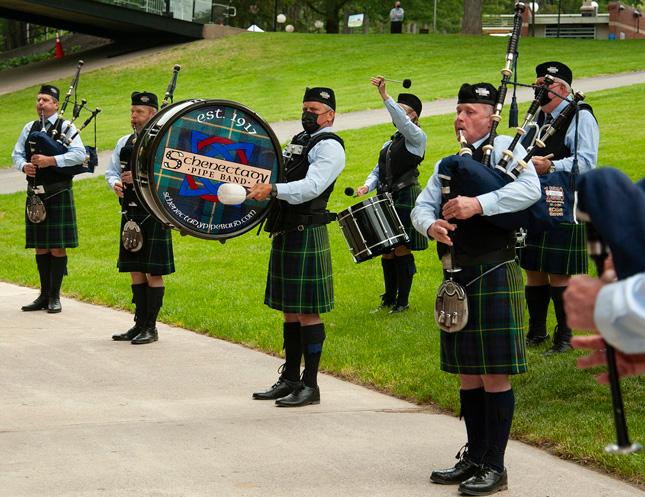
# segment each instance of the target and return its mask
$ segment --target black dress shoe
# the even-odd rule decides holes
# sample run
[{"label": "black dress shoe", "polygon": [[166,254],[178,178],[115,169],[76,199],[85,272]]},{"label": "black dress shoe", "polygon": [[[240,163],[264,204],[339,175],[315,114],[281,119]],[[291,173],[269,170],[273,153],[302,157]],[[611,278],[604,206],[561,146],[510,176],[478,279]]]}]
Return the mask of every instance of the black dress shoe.
[{"label": "black dress shoe", "polygon": [[550,336],[548,333],[547,334],[540,336],[533,336],[527,335],[526,340],[526,345],[527,347],[531,347],[536,346],[548,340],[549,340]]},{"label": "black dress shoe", "polygon": [[287,396],[293,392],[299,387],[300,383],[299,381],[290,381],[280,377],[276,383],[267,390],[255,392],[251,395],[254,399],[263,400],[273,400],[282,398]]},{"label": "black dress shoe", "polygon": [[23,311],[30,311],[43,310],[48,308],[49,299],[50,298],[46,295],[41,294],[40,296],[31,303],[27,305],[22,306],[21,309]]},{"label": "black dress shoe", "polygon": [[283,398],[276,400],[275,404],[280,407],[299,407],[314,404],[320,404],[320,391],[318,386],[314,387],[310,387],[301,382],[299,387],[289,395]]},{"label": "black dress shoe", "polygon": [[47,312],[50,313],[59,313],[63,310],[62,309],[61,303],[59,297],[50,297],[48,301]]},{"label": "black dress shoe", "polygon": [[479,496],[490,495],[496,492],[508,489],[508,481],[506,468],[500,473],[484,463],[473,477],[461,483],[458,489],[463,493],[469,495],[474,495]]},{"label": "black dress shoe", "polygon": [[370,313],[377,313],[385,309],[389,309],[393,307],[395,304],[394,302],[388,302],[384,300],[383,300],[377,309],[370,311]]},{"label": "black dress shoe", "polygon": [[552,356],[551,355],[564,353],[568,351],[571,347],[570,343],[566,341],[556,341],[550,349],[546,353],[542,354],[542,357]]},{"label": "black dress shoe", "polygon": [[151,327],[145,326],[141,331],[131,342],[133,344],[146,344],[154,342],[158,340],[158,333],[156,327]]},{"label": "black dress shoe", "polygon": [[430,477],[430,480],[438,484],[451,485],[457,485],[467,480],[475,475],[479,467],[479,465],[475,463],[469,458],[467,454],[464,454],[454,467],[449,469],[433,471]]},{"label": "black dress shoe", "polygon": [[116,334],[112,336],[112,339],[116,341],[131,341],[137,337],[141,332],[144,327],[136,324],[126,332],[121,334]]},{"label": "black dress shoe", "polygon": [[396,304],[388,313],[389,314],[395,314],[403,312],[409,309],[409,305],[400,305]]}]

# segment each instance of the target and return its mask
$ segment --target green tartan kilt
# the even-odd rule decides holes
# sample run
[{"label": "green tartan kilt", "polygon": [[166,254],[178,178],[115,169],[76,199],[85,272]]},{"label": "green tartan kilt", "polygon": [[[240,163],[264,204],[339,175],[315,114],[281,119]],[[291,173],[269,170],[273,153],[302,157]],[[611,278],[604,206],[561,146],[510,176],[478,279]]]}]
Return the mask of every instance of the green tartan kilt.
[{"label": "green tartan kilt", "polygon": [[48,249],[61,248],[74,248],[78,246],[78,234],[73,189],[69,188],[58,192],[49,192],[38,195],[42,200],[46,210],[45,219],[40,223],[32,223],[28,218],[26,212],[27,200],[25,204],[26,242],[26,248]]},{"label": "green tartan kilt", "polygon": [[[122,215],[119,237],[119,255],[117,266],[120,272],[140,272],[155,276],[171,274],[175,271],[171,229],[164,229],[162,224],[144,210],[130,206],[128,210],[128,219]],[[124,248],[121,237],[125,223],[130,219],[135,221],[141,229],[143,237],[143,246],[138,252],[130,252]]]},{"label": "green tartan kilt", "polygon": [[265,304],[271,308],[287,313],[318,314],[331,311],[334,306],[331,252],[327,226],[320,226],[298,231],[292,231],[273,237],[265,295]]},{"label": "green tartan kilt", "polygon": [[588,257],[586,237],[586,228],[584,223],[577,224],[563,223],[553,229],[542,233],[534,234],[528,233],[526,239],[526,246],[520,252],[520,264],[523,269],[544,272],[551,274],[573,275],[578,274],[588,274]]},{"label": "green tartan kilt", "polygon": [[422,190],[420,186],[416,185],[412,185],[392,194],[395,209],[408,236],[410,241],[405,246],[412,251],[418,251],[428,249],[428,239],[416,230],[412,224],[411,219],[411,212],[415,205],[416,200]]},{"label": "green tartan kilt", "polygon": [[[498,268],[466,288],[469,307],[469,318],[467,326],[462,331],[450,333],[441,330],[440,336],[441,344],[441,370],[450,373],[472,375],[497,374],[511,375],[527,372],[527,365],[524,332],[524,290],[521,270],[517,262],[513,261]],[[483,273],[497,264],[463,267],[461,272],[453,273],[453,278],[464,286]],[[444,278],[448,279],[448,273],[444,271]]]}]

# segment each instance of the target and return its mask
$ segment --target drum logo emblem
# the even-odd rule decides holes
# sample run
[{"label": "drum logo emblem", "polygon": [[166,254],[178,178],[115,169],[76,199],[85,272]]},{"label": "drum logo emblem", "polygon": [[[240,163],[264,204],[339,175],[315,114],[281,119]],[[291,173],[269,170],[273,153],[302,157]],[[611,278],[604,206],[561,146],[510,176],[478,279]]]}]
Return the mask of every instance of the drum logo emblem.
[{"label": "drum logo emblem", "polygon": [[562,217],[564,214],[563,210],[564,200],[564,191],[562,187],[552,186],[546,186],[545,189],[546,202],[548,205],[549,216],[554,217]]}]

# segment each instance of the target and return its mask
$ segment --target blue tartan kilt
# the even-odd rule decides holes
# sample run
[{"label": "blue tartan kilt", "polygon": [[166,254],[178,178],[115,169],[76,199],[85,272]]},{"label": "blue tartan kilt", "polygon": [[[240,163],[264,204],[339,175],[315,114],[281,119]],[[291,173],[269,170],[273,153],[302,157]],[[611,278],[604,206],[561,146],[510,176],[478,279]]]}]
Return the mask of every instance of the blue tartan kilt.
[{"label": "blue tartan kilt", "polygon": [[331,252],[327,226],[319,226],[299,231],[292,231],[274,237],[272,243],[264,302],[269,307],[286,313],[317,314],[331,311],[334,306],[332,268]]},{"label": "blue tartan kilt", "polygon": [[412,251],[418,251],[428,249],[428,239],[416,230],[412,224],[411,219],[411,212],[415,205],[416,200],[422,190],[420,186],[416,185],[412,185],[392,194],[395,209],[408,236],[410,241],[405,246]]},{"label": "blue tartan kilt", "polygon": [[[139,272],[157,276],[170,274],[175,272],[171,229],[165,229],[163,225],[141,208],[128,207],[127,221],[125,215],[122,215],[121,226],[119,233],[119,255],[117,266],[120,272]],[[125,223],[130,219],[135,221],[141,229],[143,237],[143,246],[138,252],[130,252],[124,248],[121,237]]]},{"label": "blue tartan kilt", "polygon": [[42,200],[46,210],[45,219],[40,223],[32,223],[28,218],[26,213],[27,199],[25,204],[26,248],[48,249],[61,248],[74,248],[78,246],[77,220],[73,192],[73,188],[38,195]]},{"label": "blue tartan kilt", "polygon": [[551,274],[573,275],[578,274],[588,274],[588,257],[586,235],[586,227],[584,223],[577,224],[563,223],[554,228],[543,233],[532,234],[528,233],[526,239],[526,246],[520,250],[520,264],[523,269],[544,272]]},{"label": "blue tartan kilt", "polygon": [[[509,375],[527,372],[526,348],[524,334],[524,290],[521,270],[517,262],[513,261],[500,267],[466,287],[469,309],[469,318],[467,326],[462,331],[449,333],[442,330],[440,334],[441,346],[441,370],[451,373],[470,375],[499,374]],[[453,273],[453,278],[464,286],[497,264],[463,267],[461,272]],[[444,278],[448,279],[448,273],[444,271]]]}]

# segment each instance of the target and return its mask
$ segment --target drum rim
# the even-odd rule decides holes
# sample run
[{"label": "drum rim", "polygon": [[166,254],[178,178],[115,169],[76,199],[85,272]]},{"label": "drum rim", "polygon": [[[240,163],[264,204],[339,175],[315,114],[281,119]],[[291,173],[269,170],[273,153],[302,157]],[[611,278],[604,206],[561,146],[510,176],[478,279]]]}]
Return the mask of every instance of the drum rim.
[{"label": "drum rim", "polygon": [[[159,198],[158,193],[154,186],[154,179],[150,178],[149,171],[146,171],[148,186],[144,188],[151,193],[152,207],[150,207],[142,184],[143,178],[137,178],[141,144],[145,141],[137,139],[133,148],[133,157],[135,157],[135,163],[132,169],[134,190],[138,198],[148,212],[158,221],[164,225],[179,232],[182,236],[187,235],[202,239],[213,240],[225,240],[239,236],[248,232],[263,222],[277,202],[277,198],[272,198],[257,219],[237,231],[223,234],[215,234],[205,233],[195,229],[186,224],[179,224],[177,220],[170,215]],[[177,120],[186,114],[201,106],[226,106],[236,108],[248,114],[261,124],[263,129],[273,144],[278,162],[278,171],[276,183],[281,183],[284,179],[284,164],[281,145],[273,129],[258,113],[241,103],[224,99],[213,99],[196,98],[177,101],[163,108],[149,120],[143,128],[139,136],[146,137],[150,129],[154,126],[172,109],[185,105],[172,117]],[[164,135],[161,131],[151,139],[153,144]],[[156,147],[151,147],[156,154]],[[168,124],[164,123],[162,128]]]}]

